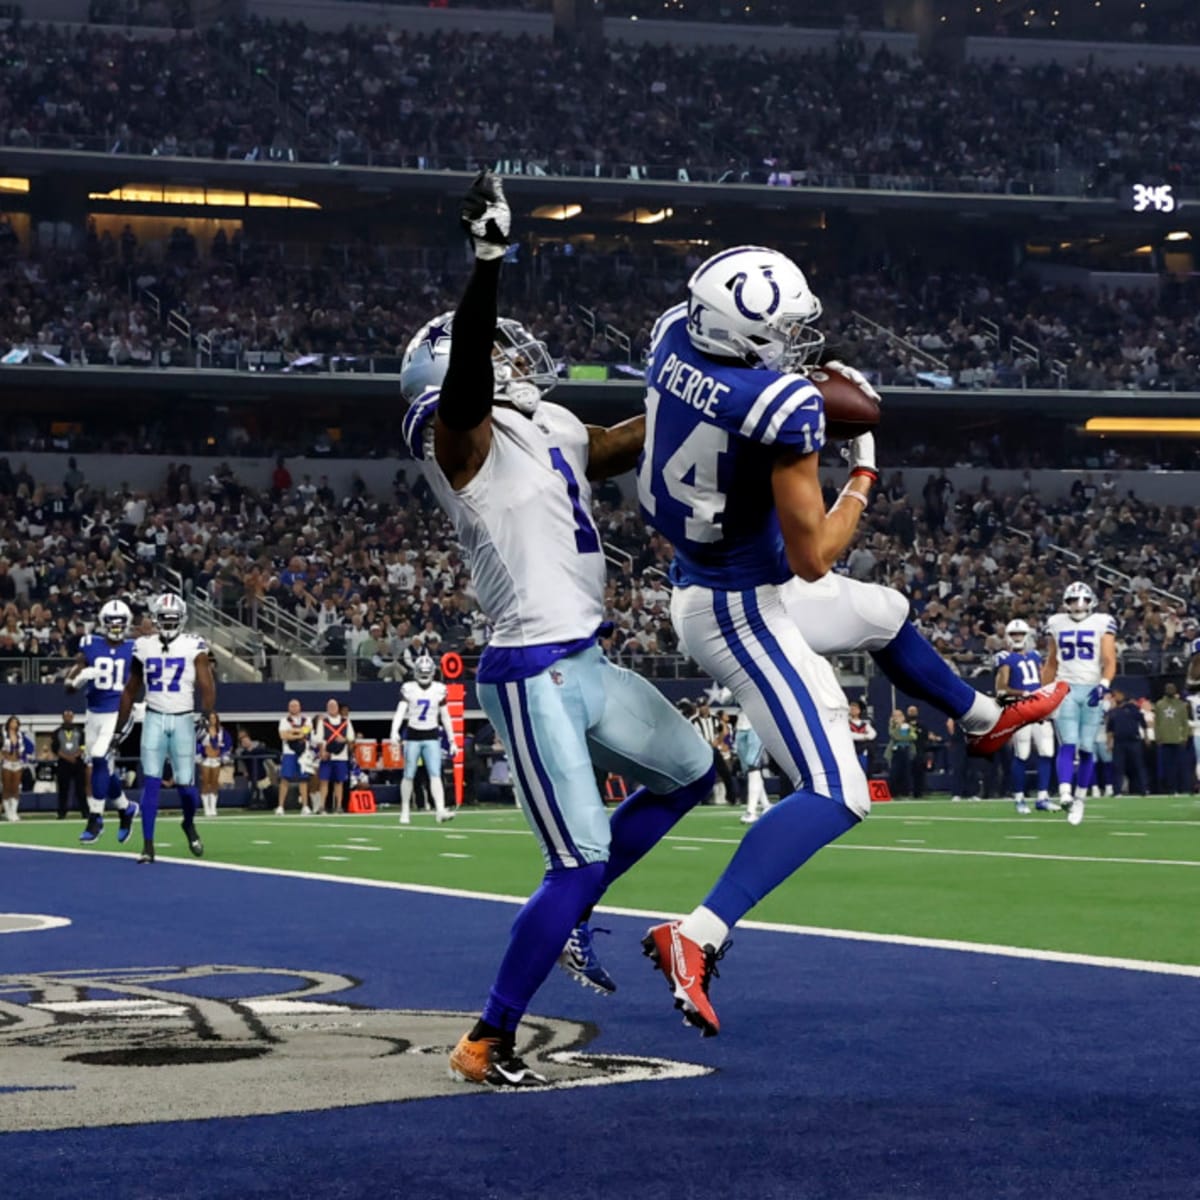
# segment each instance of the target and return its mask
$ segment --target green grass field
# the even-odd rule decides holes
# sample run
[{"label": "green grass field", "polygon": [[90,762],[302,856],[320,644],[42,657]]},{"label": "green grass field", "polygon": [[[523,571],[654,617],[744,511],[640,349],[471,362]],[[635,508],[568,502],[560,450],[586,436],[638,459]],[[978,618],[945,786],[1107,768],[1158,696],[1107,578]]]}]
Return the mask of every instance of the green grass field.
[{"label": "green grass field", "polygon": [[[1060,814],[1016,815],[1010,803],[934,800],[878,805],[868,822],[816,858],[753,911],[752,918],[786,924],[947,939],[1200,965],[1200,800],[1192,796],[1089,801],[1085,824],[1071,829]],[[528,894],[541,875],[538,850],[516,809],[465,810],[452,823],[437,827],[425,813],[400,828],[395,813],[315,818],[229,812],[200,823],[208,861],[516,895]],[[704,808],[690,815],[662,845],[608,894],[612,905],[659,911],[684,911],[700,900],[744,834],[737,808]],[[77,848],[81,822],[27,817],[17,824],[0,826],[0,842]],[[159,857],[189,857],[176,820],[170,812],[159,821]],[[141,841],[137,828],[123,849],[115,844],[116,821],[110,816],[98,850],[135,856]]]}]

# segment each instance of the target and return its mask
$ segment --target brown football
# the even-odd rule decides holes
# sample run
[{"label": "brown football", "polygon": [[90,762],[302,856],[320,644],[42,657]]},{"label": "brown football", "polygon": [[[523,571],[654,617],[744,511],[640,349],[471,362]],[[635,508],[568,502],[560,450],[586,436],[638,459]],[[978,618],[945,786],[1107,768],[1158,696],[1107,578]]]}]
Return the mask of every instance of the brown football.
[{"label": "brown football", "polygon": [[814,366],[805,373],[821,393],[824,401],[827,438],[835,440],[849,439],[874,429],[880,420],[880,404],[848,378],[834,371]]}]

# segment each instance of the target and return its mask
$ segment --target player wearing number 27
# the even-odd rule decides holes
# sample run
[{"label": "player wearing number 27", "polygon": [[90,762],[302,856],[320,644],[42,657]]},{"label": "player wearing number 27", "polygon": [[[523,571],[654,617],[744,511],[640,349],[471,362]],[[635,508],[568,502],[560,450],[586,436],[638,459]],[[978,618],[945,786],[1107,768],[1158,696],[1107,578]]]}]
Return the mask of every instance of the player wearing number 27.
[{"label": "player wearing number 27", "polygon": [[216,702],[215,682],[207,646],[200,636],[183,632],[187,609],[183,600],[167,592],[152,599],[149,611],[157,632],[135,639],[129,677],[121,696],[117,727],[124,730],[139,692],[144,684],[146,707],[141,740],[141,763],[144,779],[140,805],[144,846],[138,862],[151,863],[155,861],[154,834],[165,763],[169,757],[183,815],[182,828],[192,854],[202,857],[204,848],[193,823],[200,799],[195,783],[196,709],[198,700],[205,723]]},{"label": "player wearing number 27", "polygon": [[1064,590],[1063,611],[1052,616],[1047,623],[1047,657],[1044,678],[1068,683],[1071,690],[1054,717],[1060,744],[1057,761],[1060,800],[1072,825],[1080,824],[1084,815],[1084,799],[1095,775],[1094,745],[1104,714],[1100,703],[1109,692],[1116,669],[1116,623],[1110,615],[1096,612],[1097,598],[1089,585],[1076,580]]},{"label": "player wearing number 27", "polygon": [[[557,380],[546,346],[514,321],[497,319],[496,294],[511,218],[499,181],[484,171],[463,200],[463,223],[475,247],[476,265],[456,313],[440,316],[416,334],[404,356],[400,385],[410,403],[401,430],[414,456],[428,463],[428,485],[451,518],[468,558],[478,601],[495,630],[476,671],[479,702],[505,745],[516,778],[518,799],[541,845],[546,868],[542,884],[519,913],[481,1018],[456,1046],[450,1058],[451,1074],[469,1081],[509,1087],[543,1082],[516,1054],[515,1034],[529,1001],[562,954],[572,953],[573,931],[609,882],[649,850],[674,823],[712,789],[713,750],[652,684],[608,662],[598,644],[603,618],[606,566],[599,535],[590,513],[590,483],[634,468],[645,428],[640,417],[608,429],[586,426],[566,409],[541,399]],[[596,784],[593,764],[642,783],[609,819]],[[588,971],[588,945],[576,945],[567,969],[580,980]]]}]

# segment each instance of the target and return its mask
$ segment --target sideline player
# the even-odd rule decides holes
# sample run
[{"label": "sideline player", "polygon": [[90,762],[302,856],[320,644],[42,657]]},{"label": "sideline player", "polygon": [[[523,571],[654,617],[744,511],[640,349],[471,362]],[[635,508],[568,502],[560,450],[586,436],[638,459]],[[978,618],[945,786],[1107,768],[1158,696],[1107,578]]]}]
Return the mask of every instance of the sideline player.
[{"label": "sideline player", "polygon": [[763,774],[765,753],[762,741],[755,731],[745,710],[739,709],[735,725],[734,750],[746,778],[746,809],[741,818],[742,823],[752,824],[771,807],[764,781]]},{"label": "sideline player", "polygon": [[217,712],[210,712],[207,717],[205,728],[197,740],[197,759],[200,767],[201,785],[200,791],[205,816],[215,818],[218,814],[221,768],[233,762],[233,746],[231,734],[224,729]]},{"label": "sideline player", "polygon": [[[350,759],[356,736],[353,725],[348,716],[342,714],[338,701],[331,697],[327,702],[325,714],[319,719],[313,733],[313,739],[319,764],[317,769],[320,793],[316,808],[318,814],[343,812],[345,790],[350,777]],[[328,807],[330,792],[333,792],[333,808]]]},{"label": "sideline player", "polygon": [[169,758],[183,816],[182,828],[191,853],[200,858],[205,850],[194,823],[199,797],[194,785],[197,699],[207,722],[207,714],[215,707],[216,693],[215,681],[206,643],[201,637],[183,632],[187,609],[184,600],[168,592],[152,599],[149,612],[156,632],[136,639],[128,678],[121,696],[117,725],[125,730],[139,692],[144,684],[146,708],[141,737],[141,762],[144,779],[140,809],[144,845],[138,863],[155,862],[154,835],[165,761]]},{"label": "sideline player", "polygon": [[430,655],[420,655],[414,665],[414,679],[404,683],[390,729],[390,741],[398,750],[402,728],[405,734],[403,744],[404,766],[401,784],[401,809],[400,824],[409,824],[411,803],[417,770],[424,763],[438,823],[454,819],[455,812],[446,808],[442,770],[442,749],[440,734],[444,729],[452,761],[458,753],[449,711],[445,684],[435,678],[437,667]]},{"label": "sideline player", "polygon": [[[826,440],[822,394],[798,371],[818,362],[825,339],[813,326],[823,310],[799,268],[779,252],[746,245],[721,252],[703,263],[688,282],[689,301],[667,311],[654,328],[647,382],[646,447],[638,472],[639,497],[645,519],[675,545],[671,613],[682,648],[720,683],[731,688],[794,790],[751,828],[706,902],[681,922],[653,927],[644,944],[667,976],[684,1017],[711,1035],[720,1027],[706,991],[730,927],[819,849],[852,828],[869,810],[868,788],[850,737],[847,701],[823,654],[860,649],[869,650],[889,678],[910,695],[928,701],[962,723],[979,754],[995,752],[1019,725],[1045,716],[1058,702],[1053,690],[1004,710],[961,680],[907,619],[908,604],[896,593],[829,574],[852,539],[877,477],[872,435],[859,436],[848,445],[849,478],[832,510],[824,511],[817,455]],[[830,360],[825,366],[868,388],[860,373]]]},{"label": "sideline player", "polygon": [[[547,869],[541,884],[519,914],[482,1016],[450,1054],[451,1073],[465,1080],[505,1087],[544,1083],[515,1053],[515,1032],[531,999],[567,946],[569,935],[610,881],[649,850],[676,821],[709,793],[715,774],[712,750],[652,684],[606,660],[599,646],[607,569],[598,532],[590,514],[590,481],[618,475],[634,467],[645,429],[641,417],[609,429],[585,426],[568,410],[541,400],[557,379],[547,348],[516,322],[497,319],[497,290],[511,219],[498,179],[483,171],[463,202],[463,223],[474,244],[476,265],[456,313],[438,317],[415,336],[405,353],[400,384],[410,407],[401,424],[409,449],[428,464],[427,481],[450,516],[467,555],[478,600],[495,631],[476,672],[479,701],[508,751],[522,807],[540,842]],[[593,764],[642,782],[609,819],[596,784]]]},{"label": "sideline player", "polygon": [[[1037,750],[1037,809],[1057,811],[1060,807],[1050,799],[1049,790],[1054,751],[1054,732],[1052,723],[1047,720],[1019,728],[1013,736],[1012,784],[1016,811],[1026,815],[1030,810],[1025,798],[1025,791],[1028,759],[1032,748]],[[1023,619],[1013,619],[1005,627],[1007,649],[996,654],[996,695],[1002,699],[1027,696],[1041,687],[1042,659],[1036,650],[1030,648],[1031,628]]]},{"label": "sideline player", "polygon": [[278,727],[281,744],[281,755],[275,815],[283,815],[292,784],[298,785],[300,811],[301,815],[311,815],[312,810],[309,806],[309,777],[304,768],[303,763],[312,733],[312,726],[307,717],[302,711],[299,700],[293,699],[288,702],[287,712],[280,721]]},{"label": "sideline player", "polygon": [[72,692],[86,684],[85,700],[87,709],[83,742],[91,762],[90,795],[88,801],[88,822],[79,840],[84,843],[95,842],[102,834],[105,803],[112,799],[119,814],[118,842],[123,843],[129,836],[140,807],[124,795],[119,773],[110,767],[110,752],[115,750],[118,711],[122,693],[130,673],[134,643],[128,636],[133,622],[132,612],[122,600],[112,598],[101,607],[97,623],[100,633],[87,634],[81,640],[76,662],[67,675],[65,687]]},{"label": "sideline player", "polygon": [[1047,653],[1042,679],[1069,683],[1069,693],[1054,718],[1060,744],[1056,763],[1061,803],[1067,810],[1069,824],[1078,825],[1084,818],[1085,799],[1095,773],[1094,745],[1103,717],[1101,702],[1108,693],[1116,671],[1116,623],[1110,615],[1096,612],[1097,598],[1088,584],[1075,580],[1064,590],[1063,611],[1052,615],[1047,624]]}]

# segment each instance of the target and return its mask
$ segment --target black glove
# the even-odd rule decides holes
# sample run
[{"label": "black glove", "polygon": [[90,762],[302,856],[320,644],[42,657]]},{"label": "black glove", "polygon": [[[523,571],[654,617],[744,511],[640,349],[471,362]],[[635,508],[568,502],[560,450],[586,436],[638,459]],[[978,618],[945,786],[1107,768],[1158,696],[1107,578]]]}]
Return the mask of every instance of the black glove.
[{"label": "black glove", "polygon": [[476,258],[483,260],[493,260],[503,257],[508,245],[511,225],[511,212],[505,198],[501,179],[486,168],[476,177],[463,200],[460,212],[460,224],[473,242]]}]

